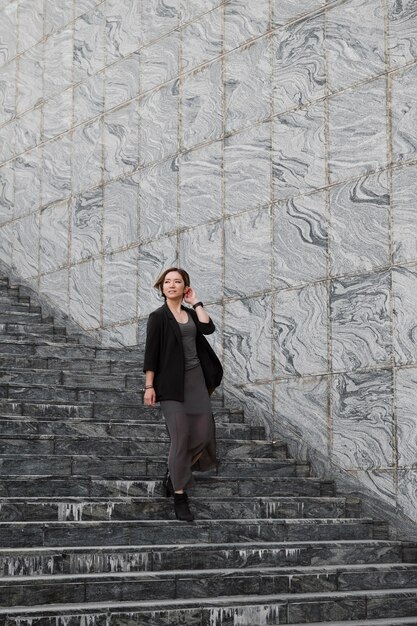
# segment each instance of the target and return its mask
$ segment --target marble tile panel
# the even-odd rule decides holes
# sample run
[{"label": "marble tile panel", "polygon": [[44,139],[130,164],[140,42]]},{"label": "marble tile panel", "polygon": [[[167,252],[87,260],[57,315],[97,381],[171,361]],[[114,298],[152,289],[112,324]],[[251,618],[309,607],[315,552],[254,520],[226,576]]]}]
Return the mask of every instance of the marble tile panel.
[{"label": "marble tile panel", "polygon": [[393,161],[403,161],[416,158],[417,150],[417,65],[413,65],[392,75],[392,139]]},{"label": "marble tile panel", "polygon": [[36,106],[41,103],[43,96],[43,59],[44,45],[42,41],[41,43],[19,56],[18,60],[16,108],[17,114],[21,113]]},{"label": "marble tile panel", "polygon": [[417,396],[417,367],[410,368],[397,368],[394,380],[395,384],[395,410],[397,422],[398,462],[399,467],[412,467],[416,468],[417,464],[416,452],[417,432],[417,425],[415,417],[415,411]]},{"label": "marble tile panel", "polygon": [[0,65],[3,65],[13,58],[14,58],[17,52],[17,43],[18,15],[17,10],[18,4],[16,0],[15,2],[9,2],[2,10],[0,16],[2,26],[0,32]]},{"label": "marble tile panel", "polygon": [[393,319],[394,336],[393,341],[394,356],[396,364],[403,365],[417,363],[417,325],[416,316],[417,294],[417,266],[413,265],[406,267],[401,267],[393,268],[392,277],[393,303],[394,314]]},{"label": "marble tile panel", "polygon": [[222,135],[222,102],[223,92],[221,63],[215,62],[189,74],[183,78],[181,85],[182,91],[182,142],[185,149],[189,149],[197,144],[208,141],[214,141]]},{"label": "marble tile panel", "polygon": [[73,193],[79,193],[84,190],[98,185],[102,180],[102,119],[100,118],[76,128],[73,133]]},{"label": "marble tile panel", "polygon": [[10,121],[16,114],[16,93],[17,71],[17,64],[16,60],[13,60],[6,65],[0,68],[0,126]]},{"label": "marble tile panel", "polygon": [[328,225],[325,192],[319,192],[306,196],[302,196],[278,203],[272,208],[273,222],[273,286],[279,288],[307,283],[322,279],[327,276],[328,241]]},{"label": "marble tile panel", "polygon": [[389,218],[390,200],[387,173],[383,172],[354,181],[341,184],[330,189],[330,226],[329,249],[332,274],[340,274],[366,271],[389,264]]},{"label": "marble tile panel", "polygon": [[382,0],[352,0],[348,3],[338,4],[329,8],[326,14],[326,45],[328,64],[328,86],[331,91],[337,91],[369,78],[382,74],[385,70],[384,4]]},{"label": "marble tile panel", "polygon": [[139,102],[139,117],[140,121],[139,140],[140,161],[142,165],[147,165],[178,153],[178,134],[179,100],[178,82],[174,81],[143,96]]},{"label": "marble tile panel", "polygon": [[140,58],[138,53],[134,53],[128,57],[121,60],[106,68],[105,73],[105,110],[108,110],[132,99],[138,95],[140,90],[139,86],[140,82]]},{"label": "marble tile panel", "polygon": [[417,165],[412,165],[406,167],[396,168],[392,170],[392,205],[393,225],[392,229],[393,247],[393,260],[398,263],[417,260],[417,241],[415,235],[417,226],[416,195]]},{"label": "marble tile panel", "polygon": [[318,14],[289,25],[282,29],[277,31],[272,38],[273,58],[273,103],[274,113],[281,113],[293,108],[306,104],[325,95],[324,25],[324,14]]},{"label": "marble tile panel", "polygon": [[14,238],[13,253],[12,257],[14,266],[18,269],[19,275],[23,278],[35,276],[39,273],[39,263],[38,259],[39,247],[39,237],[40,213],[33,213],[16,221],[14,227]]},{"label": "marble tile panel", "polygon": [[261,124],[239,133],[226,138],[224,145],[225,206],[226,213],[238,213],[242,211],[264,205],[271,201],[271,122],[265,122]]},{"label": "marble tile panel", "polygon": [[192,286],[194,286],[203,302],[212,302],[219,301],[222,296],[222,222],[218,222],[210,224],[201,225],[192,229],[179,233],[179,264],[189,272]]},{"label": "marble tile panel", "polygon": [[46,41],[44,47],[44,94],[45,98],[50,97],[71,86],[73,78],[73,55],[75,54],[74,45],[73,28],[72,25],[52,35]]},{"label": "marble tile panel", "polygon": [[44,140],[48,140],[68,131],[73,126],[73,89],[69,88],[46,102],[43,107],[43,136]]},{"label": "marble tile panel", "polygon": [[409,470],[400,470],[398,473],[397,504],[399,512],[407,516],[416,523],[417,521],[417,472],[414,470],[407,469]]},{"label": "marble tile panel", "polygon": [[333,370],[351,370],[379,365],[390,364],[392,351],[391,347],[390,290],[390,277],[389,272],[375,272],[374,274],[362,275],[332,281],[330,297],[331,303],[331,323],[333,366]]},{"label": "marble tile panel", "polygon": [[270,13],[269,0],[257,0],[256,4],[249,0],[231,0],[224,5],[225,23],[225,27],[224,44],[225,50],[230,50],[244,44],[248,41],[254,38],[260,37],[268,31],[270,24]]},{"label": "marble tile panel", "polygon": [[41,212],[40,219],[40,273],[50,272],[56,270],[64,265],[68,262],[69,235],[70,225],[70,211],[69,200],[55,205],[52,205]]},{"label": "marble tile panel", "polygon": [[[9,223],[0,226],[0,260],[1,260],[11,267],[12,264],[12,257],[14,241],[14,223]],[[1,210],[1,203],[0,206],[0,225],[2,221]],[[1,176],[1,170],[0,173]]]},{"label": "marble tile panel", "polygon": [[185,23],[190,21],[198,17],[203,15],[205,13],[214,9],[224,2],[224,0],[193,0],[193,2],[189,2],[189,0],[179,0],[178,7],[180,18],[181,23]]},{"label": "marble tile panel", "polygon": [[76,18],[85,13],[93,9],[96,5],[101,3],[103,0],[74,0],[74,17]]},{"label": "marble tile panel", "polygon": [[272,375],[272,315],[271,296],[265,295],[254,298],[247,298],[225,303],[224,334],[224,354],[225,384],[231,384],[236,385],[249,382],[254,382],[261,379],[270,379]]},{"label": "marble tile panel", "polygon": [[137,263],[137,248],[133,248],[128,250],[110,255],[104,257],[103,273],[103,323],[107,325],[116,323],[134,318],[137,312],[137,296],[136,298],[138,276]]},{"label": "marble tile panel", "polygon": [[177,224],[178,186],[178,163],[176,159],[168,159],[168,160],[140,170],[137,175],[139,190],[139,217],[140,241],[160,236],[176,229]]},{"label": "marble tile panel", "polygon": [[133,243],[137,241],[138,219],[138,184],[137,175],[113,181],[104,187],[104,216],[103,220],[104,242],[104,250],[108,252]]},{"label": "marble tile panel", "polygon": [[105,115],[103,136],[104,146],[104,174],[107,179],[118,176],[124,173],[129,173],[134,171],[138,167],[139,161],[139,147],[138,142],[139,120],[137,102],[134,101],[124,106]]},{"label": "marble tile panel", "polygon": [[39,291],[44,295],[56,306],[64,313],[68,315],[69,301],[69,269],[67,268],[58,271],[40,276],[39,283]]},{"label": "marble tile panel", "polygon": [[369,503],[369,494],[377,498],[380,505],[385,503],[389,506],[394,507],[396,504],[396,495],[395,474],[392,469],[384,470],[385,469],[378,470],[355,470],[348,472],[356,479],[355,483],[358,484],[358,479],[364,487],[363,498],[367,498]]},{"label": "marble tile panel", "polygon": [[35,147],[41,143],[42,108],[41,107],[28,111],[20,117],[16,119],[15,128],[15,146],[16,154],[20,154],[29,150]]},{"label": "marble tile panel", "polygon": [[147,43],[161,37],[175,29],[179,24],[179,0],[142,0],[141,5],[141,30],[143,34],[143,42]]},{"label": "marble tile panel", "polygon": [[267,118],[271,115],[271,99],[272,69],[270,60],[271,52],[271,37],[264,37],[256,41],[234,51],[225,57],[225,102],[226,109],[225,118],[225,128],[227,133],[233,132]]},{"label": "marble tile panel", "polygon": [[275,360],[275,377],[287,377],[326,373],[328,369],[328,283],[317,283],[297,290],[286,290],[278,292],[275,296],[274,303],[273,332],[273,345]]},{"label": "marble tile panel", "polygon": [[303,16],[308,15],[313,12],[319,11],[325,7],[327,0],[303,0],[303,2],[299,2],[299,0],[271,0],[272,4],[272,26],[276,28]]},{"label": "marble tile panel", "polygon": [[109,0],[105,6],[105,14],[106,24],[105,28],[106,46],[106,63],[107,65],[136,51],[142,44],[143,33],[141,25],[141,3],[136,0]]},{"label": "marble tile panel", "polygon": [[98,188],[71,199],[71,218],[72,222],[71,235],[71,257],[73,263],[96,255],[101,252],[103,201],[103,197],[102,188]]},{"label": "marble tile panel", "polygon": [[273,385],[270,383],[260,383],[252,384],[248,383],[241,387],[226,384],[225,406],[228,407],[241,409],[243,406],[245,413],[245,422],[255,426],[259,426],[265,428],[266,438],[273,439],[275,435],[276,425],[273,410]]},{"label": "marble tile panel", "polygon": [[40,147],[17,158],[15,162],[15,188],[14,217],[18,217],[36,209],[41,205],[42,153]]},{"label": "marble tile panel", "polygon": [[152,44],[148,45],[141,49],[140,54],[140,73],[141,91],[145,92],[171,80],[178,76],[179,70],[179,58],[180,36],[179,31],[177,30]]},{"label": "marble tile panel", "polygon": [[18,7],[18,52],[23,52],[37,43],[42,39],[43,35],[44,13],[44,0],[20,0]]},{"label": "marble tile panel", "polygon": [[45,4],[44,15],[45,13],[44,24],[44,34],[49,35],[67,25],[74,17],[74,4],[73,0],[62,2],[58,2],[55,0],[44,0]]},{"label": "marble tile panel", "polygon": [[271,218],[269,209],[258,209],[240,215],[234,216],[225,221],[224,227],[225,247],[225,293],[226,297],[235,296],[243,296],[270,289],[271,285]]},{"label": "marble tile panel", "polygon": [[220,217],[222,209],[222,142],[216,142],[182,154],[179,160],[180,182],[179,194],[180,198],[180,226],[194,226]]},{"label": "marble tile panel", "polygon": [[138,341],[137,334],[138,322],[133,323],[126,323],[108,328],[101,329],[100,333],[103,346],[109,347],[113,347],[138,346]]},{"label": "marble tile panel", "polygon": [[105,76],[104,72],[100,72],[91,77],[85,83],[80,83],[74,87],[74,124],[79,124],[87,121],[101,114],[104,110],[104,90]]},{"label": "marble tile panel", "polygon": [[364,175],[378,168],[386,167],[387,159],[386,89],[386,82],[384,78],[369,82],[359,87],[347,90],[329,100],[329,169],[331,182],[337,182],[352,177]]},{"label": "marble tile panel", "polygon": [[326,186],[325,158],[325,153],[324,106],[323,102],[318,102],[305,109],[281,115],[273,120],[273,166],[273,192],[275,200],[285,199]]},{"label": "marble tile panel", "polygon": [[325,377],[302,378],[276,382],[274,393],[275,404],[274,421],[277,434],[287,440],[291,447],[292,453],[296,454],[299,459],[308,460],[310,455],[316,452],[324,457],[328,457],[329,436],[330,438],[328,413],[329,397],[329,380]]},{"label": "marble tile panel", "polygon": [[84,14],[76,20],[74,27],[74,81],[76,82],[85,80],[105,66],[105,33],[106,19],[101,6],[100,6]]},{"label": "marble tile panel", "polygon": [[14,168],[12,164],[10,165],[5,165],[0,168],[0,223],[8,222],[13,216],[15,188],[14,183]]},{"label": "marble tile panel", "polygon": [[388,0],[388,49],[390,68],[402,66],[417,59],[417,43],[415,35],[417,26],[417,7],[414,0]]},{"label": "marble tile panel", "polygon": [[177,246],[177,235],[173,236],[163,237],[139,246],[138,251],[138,271],[139,275],[138,312],[138,316],[147,316],[150,312],[164,303],[163,299],[153,287],[153,285],[162,272],[167,268],[177,266],[178,261]]},{"label": "marble tile panel", "polygon": [[69,311],[72,318],[85,329],[91,328],[98,328],[100,325],[102,266],[102,259],[96,260],[91,259],[83,263],[72,266],[69,280],[70,286],[69,292],[70,296]]},{"label": "marble tile panel", "polygon": [[332,458],[335,463],[343,469],[363,469],[388,468],[392,466],[394,461],[393,440],[392,390],[393,384],[391,370],[375,370],[366,372],[334,375],[332,382],[332,413],[333,435]]},{"label": "marble tile panel", "polygon": [[1,164],[11,159],[15,156],[15,120],[12,120],[7,124],[0,129],[0,164]]},{"label": "marble tile panel", "polygon": [[200,18],[184,26],[182,32],[182,71],[187,71],[197,66],[212,60],[217,57],[222,53],[223,38],[223,6],[221,6],[205,14]]}]

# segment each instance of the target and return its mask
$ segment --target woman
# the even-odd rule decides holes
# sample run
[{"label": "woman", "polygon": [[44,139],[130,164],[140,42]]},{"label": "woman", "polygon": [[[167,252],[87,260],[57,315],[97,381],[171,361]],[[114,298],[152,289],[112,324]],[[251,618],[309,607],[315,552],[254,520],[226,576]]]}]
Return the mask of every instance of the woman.
[{"label": "woman", "polygon": [[[199,461],[199,469],[207,469],[215,465],[214,426],[209,395],[220,383],[223,371],[219,361],[204,335],[214,333],[215,326],[205,310],[202,302],[198,300],[195,290],[191,288],[189,275],[184,269],[170,268],[163,272],[154,285],[160,292],[165,300],[165,304],[150,314],[147,327],[144,367],[146,376],[144,402],[151,407],[159,400],[171,441],[165,480],[165,492],[167,496],[174,495],[175,518],[192,522],[194,517],[189,508],[186,490],[192,483],[192,466]],[[193,308],[183,306],[183,300]]]}]

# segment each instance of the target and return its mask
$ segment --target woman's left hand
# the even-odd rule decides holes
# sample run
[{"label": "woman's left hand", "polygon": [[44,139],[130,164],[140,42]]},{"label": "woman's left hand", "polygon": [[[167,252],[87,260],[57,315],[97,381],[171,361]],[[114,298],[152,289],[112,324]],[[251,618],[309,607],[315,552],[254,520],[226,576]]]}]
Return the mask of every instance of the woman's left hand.
[{"label": "woman's left hand", "polygon": [[196,303],[198,301],[196,293],[194,289],[190,287],[188,287],[186,291],[184,293],[184,301],[188,304],[192,305]]}]

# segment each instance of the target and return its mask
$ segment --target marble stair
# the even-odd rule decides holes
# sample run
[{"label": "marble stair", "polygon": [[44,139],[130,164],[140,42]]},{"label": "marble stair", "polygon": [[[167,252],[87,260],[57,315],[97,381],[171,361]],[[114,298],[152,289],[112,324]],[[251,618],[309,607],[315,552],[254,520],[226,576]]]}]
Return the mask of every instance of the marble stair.
[{"label": "marble stair", "polygon": [[68,335],[5,279],[0,279],[0,626],[177,626],[276,626],[280,624],[372,625],[417,624],[417,544],[390,540],[387,523],[362,517],[360,501],[338,495],[332,482],[312,477],[308,465],[290,459],[284,442],[266,440],[263,429],[246,424],[242,412],[226,410],[218,400],[214,404],[220,464],[217,472],[198,473],[190,498],[197,519],[192,525],[174,520],[172,501],[161,494],[169,440],[159,410],[142,406],[143,379],[139,352],[91,347]]}]

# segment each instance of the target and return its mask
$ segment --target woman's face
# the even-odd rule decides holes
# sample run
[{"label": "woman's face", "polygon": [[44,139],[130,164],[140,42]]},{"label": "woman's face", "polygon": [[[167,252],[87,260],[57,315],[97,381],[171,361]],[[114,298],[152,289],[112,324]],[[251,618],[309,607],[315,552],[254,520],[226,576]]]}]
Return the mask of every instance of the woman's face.
[{"label": "woman's face", "polygon": [[179,272],[174,271],[168,273],[165,278],[163,284],[163,293],[167,299],[172,299],[183,298],[185,289],[185,284],[183,278]]}]

